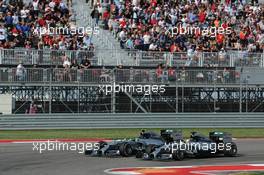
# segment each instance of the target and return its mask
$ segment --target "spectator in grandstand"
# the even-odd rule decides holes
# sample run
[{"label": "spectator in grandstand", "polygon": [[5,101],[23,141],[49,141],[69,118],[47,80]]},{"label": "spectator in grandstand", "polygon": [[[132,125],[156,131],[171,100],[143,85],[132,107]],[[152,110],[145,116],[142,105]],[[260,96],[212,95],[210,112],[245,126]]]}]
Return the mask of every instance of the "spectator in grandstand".
[{"label": "spectator in grandstand", "polygon": [[163,82],[167,81],[168,77],[168,73],[166,69],[165,71],[165,69],[161,63],[156,69],[156,73],[157,81],[159,82]]},{"label": "spectator in grandstand", "polygon": [[72,81],[72,77],[71,72],[72,74],[70,67],[71,69],[71,63],[68,57],[66,56],[64,56],[64,60],[63,64],[64,70],[63,76],[65,79],[65,81],[69,80],[67,81]]},{"label": "spectator in grandstand", "polygon": [[194,54],[193,48],[190,46],[188,46],[187,55],[187,59],[189,60],[193,60]]},{"label": "spectator in grandstand", "polygon": [[36,114],[37,112],[37,106],[36,103],[35,105],[33,101],[30,105],[28,112],[30,114]]},{"label": "spectator in grandstand", "polygon": [[[72,6],[72,0],[67,0],[67,6]],[[86,2],[88,3],[87,0]]]},{"label": "spectator in grandstand", "polygon": [[80,66],[79,65],[77,61],[77,59],[73,59],[71,63],[71,68],[74,70],[78,70]]},{"label": "spectator in grandstand", "polygon": [[[263,51],[264,26],[263,21],[263,13],[264,6],[259,4],[254,1],[250,4],[245,1],[219,1],[215,0],[209,1],[175,1],[171,0],[165,1],[136,1],[124,0],[117,3],[113,1],[109,8],[104,8],[103,14],[110,14],[111,26],[114,20],[117,24],[117,32],[121,41],[120,45],[122,49],[126,40],[131,38],[134,43],[135,48],[141,50],[155,50],[149,47],[156,39],[158,42],[158,50],[167,52],[167,48],[173,48],[175,52],[188,51],[188,42],[192,45],[197,45],[200,51],[214,52],[219,51],[223,48],[226,49],[236,49],[254,51]],[[196,27],[200,30],[182,35],[179,31],[187,28]],[[211,29],[205,36],[202,32],[204,27]],[[167,32],[172,28],[179,32],[173,35],[172,32]],[[210,28],[215,27],[218,29],[216,32]],[[228,31],[224,33],[219,30],[223,30]],[[165,46],[169,43],[169,47]],[[185,27],[184,29],[179,27]]]},{"label": "spectator in grandstand", "polygon": [[91,63],[87,55],[82,61],[80,67],[83,69],[87,69],[91,67]]},{"label": "spectator in grandstand", "polygon": [[222,48],[219,53],[218,56],[219,56],[218,59],[219,62],[224,62],[226,60],[227,54],[224,48]]},{"label": "spectator in grandstand", "polygon": [[127,40],[126,31],[124,30],[122,30],[119,35],[120,45],[120,46],[123,50],[125,48],[125,44]]},{"label": "spectator in grandstand", "polygon": [[[27,3],[23,3],[23,0],[11,0],[9,1],[0,1],[0,47],[6,49],[11,49],[19,47],[37,49],[41,50],[43,49],[66,50],[85,50],[90,48],[92,44],[91,40],[89,40],[90,34],[86,34],[86,38],[82,37],[83,35],[78,34],[78,32],[69,32],[72,28],[76,26],[70,21],[72,14],[69,8],[69,4],[71,4],[71,0],[69,0],[67,5],[65,1],[57,0],[32,0]],[[58,57],[56,54],[54,57]]]},{"label": "spectator in grandstand", "polygon": [[133,38],[129,37],[126,42],[125,47],[126,45],[126,49],[130,49],[129,50],[134,48],[134,44],[132,39]]},{"label": "spectator in grandstand", "polygon": [[17,66],[16,73],[17,79],[20,81],[25,81],[26,77],[26,70],[22,63],[21,63]]},{"label": "spectator in grandstand", "polygon": [[186,70],[184,66],[180,72],[180,75],[178,80],[182,82],[185,82],[187,80],[188,72],[187,74]]},{"label": "spectator in grandstand", "polygon": [[6,41],[6,35],[3,33],[5,32],[0,30],[0,42],[3,43]]},{"label": "spectator in grandstand", "polygon": [[213,71],[208,70],[206,74],[207,74],[207,79],[208,83],[212,83],[214,81],[213,72]]},{"label": "spectator in grandstand", "polygon": [[[98,6],[95,6],[91,13],[91,17],[94,19],[95,19],[96,24],[98,25],[99,21],[101,15],[98,9]],[[107,21],[108,21],[108,19],[104,19]]]},{"label": "spectator in grandstand", "polygon": [[176,71],[171,67],[169,67],[168,70],[168,80],[171,81],[175,81],[177,79],[176,75]]},{"label": "spectator in grandstand", "polygon": [[8,11],[7,16],[5,16],[5,27],[10,29],[11,28],[13,27],[13,18],[10,11],[9,13]]},{"label": "spectator in grandstand", "polygon": [[223,83],[227,83],[230,82],[230,72],[231,71],[227,70],[227,68],[224,68],[223,73]]}]

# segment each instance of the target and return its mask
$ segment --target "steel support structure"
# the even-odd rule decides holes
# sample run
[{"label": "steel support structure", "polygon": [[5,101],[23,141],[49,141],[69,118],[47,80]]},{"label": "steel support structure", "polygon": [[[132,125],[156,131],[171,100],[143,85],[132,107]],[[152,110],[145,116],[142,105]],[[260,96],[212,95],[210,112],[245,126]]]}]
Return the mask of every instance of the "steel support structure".
[{"label": "steel support structure", "polygon": [[25,85],[11,84],[9,85],[0,85],[0,94],[12,94],[15,100],[15,104],[14,113],[25,113],[26,110],[33,101],[37,104],[39,109],[38,111],[42,113],[86,113],[90,112],[103,113],[125,113],[146,112],[150,113],[159,112],[182,113],[187,112],[241,112],[264,112],[264,86],[243,84],[230,86],[212,85],[202,85],[198,86],[184,85],[167,85],[165,93],[161,93],[148,95],[137,93],[132,93],[128,95],[124,93],[112,93],[107,95],[99,91],[99,86],[95,85],[78,85],[72,86],[68,84],[59,86],[57,85],[31,85],[29,84]]}]

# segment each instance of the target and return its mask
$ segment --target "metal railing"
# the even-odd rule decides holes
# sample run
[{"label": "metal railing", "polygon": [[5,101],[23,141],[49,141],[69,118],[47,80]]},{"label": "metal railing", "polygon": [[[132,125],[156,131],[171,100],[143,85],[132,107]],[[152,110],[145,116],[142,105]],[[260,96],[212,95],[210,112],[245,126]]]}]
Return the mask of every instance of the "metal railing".
[{"label": "metal railing", "polygon": [[114,82],[121,83],[148,83],[171,84],[175,83],[184,84],[238,84],[245,81],[241,77],[247,78],[241,72],[231,69],[206,69],[200,70],[170,69],[157,70],[159,69],[104,69],[106,68],[98,69],[69,69],[56,68],[52,69],[48,68],[47,69],[41,68],[34,68],[19,70],[15,68],[0,68],[0,83],[47,83],[49,82],[54,83],[110,83]]},{"label": "metal railing", "polygon": [[0,130],[13,130],[36,129],[80,129],[103,128],[263,128],[264,124],[264,120],[263,113],[254,114],[250,113],[223,113],[219,114],[203,113],[186,113],[184,114],[82,114],[76,115],[68,114],[52,115],[6,115],[0,116]]},{"label": "metal railing", "polygon": [[67,56],[70,60],[71,61],[75,59],[76,59],[79,64],[83,58],[87,56],[93,65],[99,65],[98,60],[95,56],[94,51],[78,50],[54,50],[46,49],[42,50],[24,49],[1,49],[0,52],[0,65],[19,65],[17,64],[22,63],[25,65],[44,65],[42,66],[49,65],[62,65],[63,63],[63,56]]},{"label": "metal railing", "polygon": [[251,53],[235,51],[231,52],[200,52],[188,53],[184,52],[180,53],[179,52],[175,53],[163,52],[155,52],[137,51],[137,52],[129,50],[128,53],[134,56],[135,60],[137,60],[137,64],[140,66],[155,66],[159,64],[162,64],[175,67],[177,66],[198,67],[264,67],[264,53]]},{"label": "metal railing", "polygon": [[[178,67],[182,66],[191,67],[259,67],[264,68],[264,53],[254,53],[243,51],[212,52],[194,52],[192,53],[180,52],[173,53],[167,52],[145,51],[133,50],[126,50],[128,56],[135,60],[135,66],[143,66],[152,67],[161,64],[169,66]],[[101,65],[104,61],[104,59],[117,59],[119,56],[121,60],[122,55],[118,56],[119,53],[119,51],[114,49],[108,50],[97,50],[93,51],[79,50],[50,50],[46,49],[42,50],[24,49],[2,49],[0,52],[0,65],[16,65],[22,63],[25,65],[63,65],[62,57],[66,56],[70,58],[70,60],[76,59],[79,64],[85,56],[88,56],[91,61],[93,65]],[[97,58],[95,55],[100,52],[110,52],[107,56],[109,58]],[[116,60],[116,66],[121,61]],[[123,63],[124,65],[127,63]]]}]

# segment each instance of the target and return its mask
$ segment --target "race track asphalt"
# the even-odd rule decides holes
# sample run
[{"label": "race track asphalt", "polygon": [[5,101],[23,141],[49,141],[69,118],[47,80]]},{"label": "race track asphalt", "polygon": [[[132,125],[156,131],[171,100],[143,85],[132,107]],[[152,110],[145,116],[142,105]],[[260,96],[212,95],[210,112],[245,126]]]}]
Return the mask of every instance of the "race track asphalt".
[{"label": "race track asphalt", "polygon": [[235,164],[241,164],[264,163],[264,139],[247,139],[245,140],[237,140],[239,152],[239,156],[231,158],[222,157],[198,159],[187,159],[183,161],[145,161],[134,158],[114,158],[92,157],[88,157],[76,152],[59,151],[45,152],[40,155],[37,151],[33,151],[33,144],[25,143],[0,144],[0,175],[105,175],[104,170],[113,168],[132,167],[140,167],[163,166],[178,166],[201,165],[212,165]]}]

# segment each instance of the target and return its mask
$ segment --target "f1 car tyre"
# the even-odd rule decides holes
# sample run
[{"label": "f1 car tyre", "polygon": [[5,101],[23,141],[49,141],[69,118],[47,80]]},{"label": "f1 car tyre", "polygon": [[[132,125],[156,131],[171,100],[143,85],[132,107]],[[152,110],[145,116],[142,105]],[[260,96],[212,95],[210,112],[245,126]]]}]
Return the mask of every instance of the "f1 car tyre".
[{"label": "f1 car tyre", "polygon": [[120,155],[124,157],[128,157],[133,155],[133,151],[132,146],[128,143],[122,143],[119,148],[120,154]]},{"label": "f1 car tyre", "polygon": [[83,154],[88,155],[90,155],[94,152],[91,150],[85,150],[85,153]]},{"label": "f1 car tyre", "polygon": [[185,153],[183,151],[179,150],[178,150],[174,152],[173,152],[172,157],[175,161],[176,160],[182,161],[185,157]]},{"label": "f1 car tyre", "polygon": [[231,149],[227,150],[225,150],[224,155],[224,156],[231,157],[235,157],[237,154],[237,150],[238,152],[236,144],[232,144],[231,147]]},{"label": "f1 car tyre", "polygon": [[155,145],[147,145],[145,152],[148,154],[151,154],[155,149]]},{"label": "f1 car tyre", "polygon": [[136,156],[136,158],[142,158],[144,154],[143,151],[139,150],[141,151],[137,151]]}]

